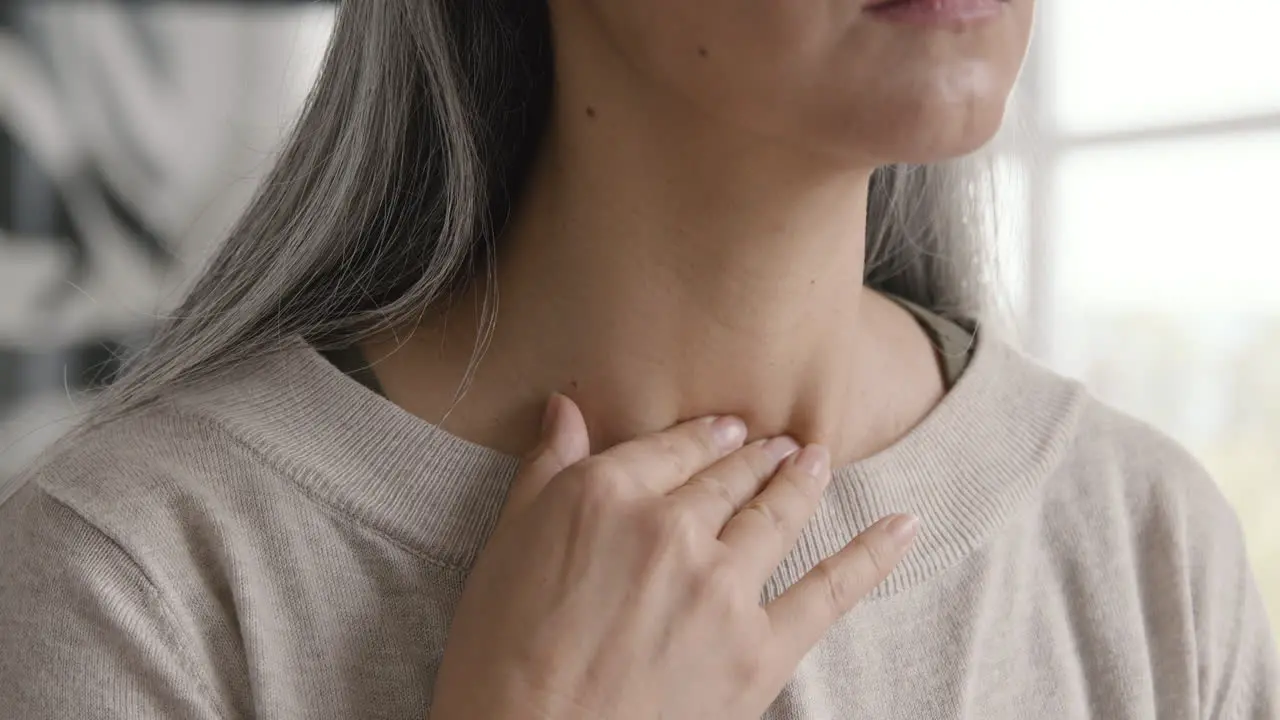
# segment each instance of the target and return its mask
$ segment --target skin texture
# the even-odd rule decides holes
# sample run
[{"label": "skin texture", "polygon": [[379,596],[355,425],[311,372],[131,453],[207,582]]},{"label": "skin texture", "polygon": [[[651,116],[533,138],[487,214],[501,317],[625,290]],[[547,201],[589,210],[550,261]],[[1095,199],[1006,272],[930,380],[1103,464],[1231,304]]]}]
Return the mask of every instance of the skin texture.
[{"label": "skin texture", "polygon": [[[830,446],[838,464],[877,453],[917,423],[940,399],[942,386],[930,345],[911,317],[862,286],[867,185],[873,168],[891,161],[941,159],[976,149],[995,133],[1026,47],[1032,0],[1012,1],[998,19],[966,29],[909,27],[876,21],[861,13],[857,2],[801,3],[727,0],[688,4],[671,0],[553,0],[558,82],[551,127],[498,255],[499,318],[494,338],[469,390],[444,427],[478,443],[518,455],[537,441],[538,416],[549,393],[563,391],[583,408],[596,450],[707,413],[735,413],[747,420],[753,439],[785,433]],[[474,297],[467,297],[417,327],[369,347],[387,392],[409,411],[436,423],[450,407],[474,347]]]},{"label": "skin texture", "polygon": [[[896,305],[862,286],[867,186],[873,168],[886,163],[937,161],[977,149],[997,131],[1030,34],[1033,0],[1013,0],[985,24],[950,27],[895,26],[866,13],[857,0],[804,3],[779,0],[551,0],[557,58],[557,91],[550,128],[498,255],[499,320],[493,340],[466,396],[452,406],[476,337],[472,309],[479,292],[365,348],[389,397],[410,412],[470,440],[515,454],[537,444],[512,492],[512,505],[468,581],[441,668],[433,717],[649,718],[759,717],[805,651],[829,625],[889,572],[905,548],[876,526],[775,607],[756,606],[760,586],[816,506],[829,461],[811,477],[786,465],[776,481],[758,456],[709,473],[733,493],[697,477],[718,458],[689,452],[672,434],[651,435],[686,419],[715,414],[742,418],[748,441],[786,436],[822,446],[837,465],[871,455],[892,444],[934,407],[944,391],[933,349],[915,321]],[[537,431],[546,396],[555,390],[574,400],[560,400],[549,438]],[[721,514],[694,522],[686,479]]]},{"label": "skin texture", "polygon": [[799,3],[776,0],[641,1],[553,0],[566,104],[594,101],[603,117],[614,108],[670,115],[687,130],[691,113],[701,113],[713,132],[734,132],[812,155],[803,161],[814,169],[826,164],[827,170],[864,168],[895,162],[927,162],[971,152],[991,138],[1002,120],[1005,101],[1020,68],[1030,32],[1032,3],[1012,3],[1001,19],[961,29],[922,30],[868,19],[861,3],[842,0]]}]

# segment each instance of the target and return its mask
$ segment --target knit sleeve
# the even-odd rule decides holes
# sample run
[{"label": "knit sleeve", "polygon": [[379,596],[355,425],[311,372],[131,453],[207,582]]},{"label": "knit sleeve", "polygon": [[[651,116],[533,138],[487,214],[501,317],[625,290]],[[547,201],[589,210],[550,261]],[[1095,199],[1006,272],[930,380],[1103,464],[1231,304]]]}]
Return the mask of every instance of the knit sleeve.
[{"label": "knit sleeve", "polygon": [[168,718],[199,719],[224,717],[183,645],[179,629],[154,586],[140,566],[107,535],[68,506],[32,484],[16,492],[0,508],[0,715],[31,720],[78,718]]},{"label": "knit sleeve", "polygon": [[1198,652],[1201,716],[1212,720],[1274,720],[1280,717],[1280,662],[1277,657],[1275,633],[1268,620],[1267,611],[1251,570],[1240,525],[1234,512],[1214,486],[1201,494],[1190,529],[1192,555],[1189,559],[1196,586],[1192,590]]}]

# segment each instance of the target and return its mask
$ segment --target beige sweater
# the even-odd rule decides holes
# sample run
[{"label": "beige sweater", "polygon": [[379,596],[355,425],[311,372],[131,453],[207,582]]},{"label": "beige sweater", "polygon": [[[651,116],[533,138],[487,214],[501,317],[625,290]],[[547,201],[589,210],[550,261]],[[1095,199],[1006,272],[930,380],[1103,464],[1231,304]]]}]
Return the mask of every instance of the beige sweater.
[{"label": "beige sweater", "polygon": [[[293,349],[102,430],[45,459],[0,510],[0,717],[28,720],[110,718],[424,718],[454,604],[500,508],[515,460],[435,430],[363,388],[300,343]],[[1214,484],[1185,452],[1149,427],[1101,405],[1074,383],[1049,373],[995,340],[981,339],[969,370],[938,408],[904,439],[883,454],[840,470],[807,533],[764,591],[773,597],[815,563],[885,513],[911,510],[924,520],[918,543],[894,575],[817,645],[765,717],[795,719],[1249,718],[1280,719],[1280,692],[1273,638],[1248,568],[1236,519]]]}]

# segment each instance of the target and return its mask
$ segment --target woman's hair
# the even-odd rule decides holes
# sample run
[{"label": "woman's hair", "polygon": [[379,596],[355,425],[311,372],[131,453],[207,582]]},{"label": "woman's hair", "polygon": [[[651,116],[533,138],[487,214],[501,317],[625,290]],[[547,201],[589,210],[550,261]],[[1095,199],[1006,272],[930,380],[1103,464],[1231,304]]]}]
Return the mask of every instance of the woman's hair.
[{"label": "woman's hair", "polygon": [[[197,380],[248,358],[277,350],[296,335],[320,347],[336,347],[411,321],[484,272],[486,331],[494,315],[492,271],[495,247],[523,183],[548,119],[554,82],[550,22],[546,3],[524,0],[363,0],[342,3],[322,73],[282,154],[247,211],[177,311],[161,323],[151,343],[129,362],[120,379],[103,393],[95,417],[99,420],[138,409],[171,388]],[[935,165],[883,167],[873,174],[868,205],[867,284],[947,315],[976,317],[984,310],[988,245],[983,236],[989,183],[978,180],[987,164],[973,158]],[[475,358],[481,354],[488,333],[482,331]]]}]

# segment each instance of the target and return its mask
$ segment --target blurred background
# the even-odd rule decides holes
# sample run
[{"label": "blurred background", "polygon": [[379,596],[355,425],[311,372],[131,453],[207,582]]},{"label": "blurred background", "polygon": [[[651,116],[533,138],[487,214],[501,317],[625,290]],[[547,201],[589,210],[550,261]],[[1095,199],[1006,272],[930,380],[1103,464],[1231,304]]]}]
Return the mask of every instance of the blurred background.
[{"label": "blurred background", "polygon": [[[1280,4],[1272,0],[1222,0],[1212,14],[1193,2],[1162,3],[1155,21],[1149,3],[1103,0],[1042,0],[1037,40],[1016,100],[1008,142],[1000,144],[999,238],[1007,294],[1025,349],[1061,372],[1081,378],[1106,400],[1157,425],[1191,448],[1214,474],[1242,517],[1254,565],[1275,619],[1280,622],[1280,227],[1280,42]],[[332,27],[332,7],[322,2],[63,2],[0,0],[0,484],[63,431],[87,391],[111,379],[119,354],[142,340],[242,209],[306,97]]]}]

